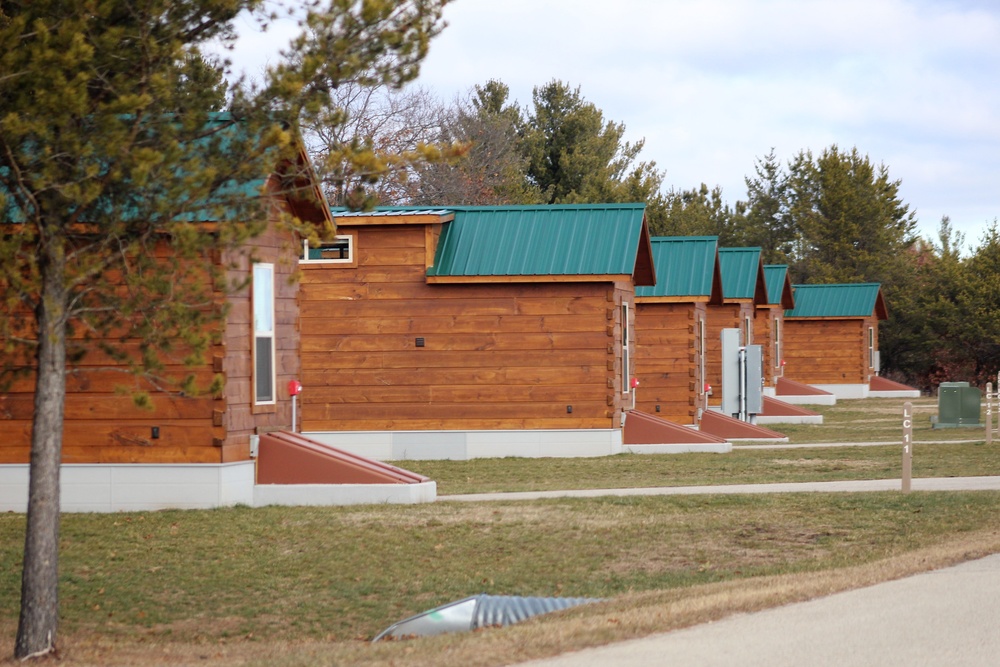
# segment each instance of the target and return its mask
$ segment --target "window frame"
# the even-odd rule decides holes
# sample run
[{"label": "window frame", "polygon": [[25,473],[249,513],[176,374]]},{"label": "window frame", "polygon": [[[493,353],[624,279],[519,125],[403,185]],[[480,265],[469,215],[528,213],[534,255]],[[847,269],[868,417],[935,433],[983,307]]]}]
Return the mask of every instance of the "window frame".
[{"label": "window frame", "polygon": [[[252,343],[251,347],[252,361],[252,369],[251,388],[254,406],[272,406],[277,404],[276,332],[276,322],[275,265],[270,263],[256,262],[251,267],[252,278],[251,293],[251,328]],[[270,397],[262,400],[259,395],[259,383],[262,378],[260,347],[259,343],[269,338],[269,369]],[[258,313],[268,315],[270,329],[266,330],[259,328]],[[261,288],[263,281],[269,281],[269,291],[265,294]],[[263,313],[258,308],[266,308]],[[266,279],[261,273],[266,272]]]},{"label": "window frame", "polygon": [[875,343],[874,326],[868,326],[868,368],[873,370],[875,367]]},{"label": "window frame", "polygon": [[774,359],[773,363],[774,367],[780,369],[781,365],[781,346],[782,324],[782,319],[777,316],[773,317],[774,337],[774,348],[773,346]]},{"label": "window frame", "polygon": [[630,326],[629,325],[629,308],[627,302],[623,302],[621,305],[622,327],[621,325],[622,343],[622,393],[627,395],[631,393],[631,378],[630,374],[631,350],[629,343]]},{"label": "window frame", "polygon": [[[311,248],[307,239],[302,239],[302,248],[299,258],[299,264],[309,266],[313,266],[317,265],[324,266],[357,267],[356,246],[356,235],[352,233],[339,233],[331,239],[325,241],[321,241],[319,248]],[[321,258],[313,259],[309,257],[309,251],[318,249],[322,250],[323,245],[330,245],[343,242],[347,241],[347,258],[341,258],[325,259]]]},{"label": "window frame", "polygon": [[698,395],[703,397],[706,393],[707,372],[706,365],[706,349],[705,345],[706,339],[706,318],[704,314],[696,318],[696,323],[699,348],[697,354]]}]

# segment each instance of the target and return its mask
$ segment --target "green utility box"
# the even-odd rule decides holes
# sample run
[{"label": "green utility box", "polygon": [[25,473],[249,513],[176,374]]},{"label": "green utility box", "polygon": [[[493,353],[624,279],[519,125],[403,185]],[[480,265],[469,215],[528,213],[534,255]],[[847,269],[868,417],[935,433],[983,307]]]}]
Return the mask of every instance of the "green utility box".
[{"label": "green utility box", "polygon": [[984,427],[980,421],[981,399],[981,393],[978,388],[970,386],[968,382],[946,382],[940,384],[938,390],[938,414],[932,428]]}]

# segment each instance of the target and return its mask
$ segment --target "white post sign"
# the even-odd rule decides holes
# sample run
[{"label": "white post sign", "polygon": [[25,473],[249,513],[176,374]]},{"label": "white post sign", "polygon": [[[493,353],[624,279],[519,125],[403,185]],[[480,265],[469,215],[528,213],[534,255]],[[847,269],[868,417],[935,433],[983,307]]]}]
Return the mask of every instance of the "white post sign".
[{"label": "white post sign", "polygon": [[[992,391],[992,383],[987,383],[986,388],[986,432],[985,441],[987,445],[992,444],[992,426],[993,422],[992,415],[992,399],[993,395]],[[1000,386],[998,386],[998,392],[1000,392]]]},{"label": "white post sign", "polygon": [[913,415],[911,402],[905,402],[903,408],[903,448],[902,471],[902,493],[908,493],[911,487],[912,467],[912,451],[913,447],[912,436]]}]

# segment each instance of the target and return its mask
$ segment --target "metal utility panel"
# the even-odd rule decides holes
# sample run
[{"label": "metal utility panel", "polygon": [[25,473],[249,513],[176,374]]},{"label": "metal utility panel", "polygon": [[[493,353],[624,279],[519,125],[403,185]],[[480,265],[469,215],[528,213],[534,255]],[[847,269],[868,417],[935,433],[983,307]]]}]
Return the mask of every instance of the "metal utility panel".
[{"label": "metal utility panel", "polygon": [[978,388],[970,386],[968,382],[948,382],[939,384],[938,395],[938,418],[933,428],[945,428],[981,426],[980,419],[981,393]]},{"label": "metal utility panel", "polygon": [[721,342],[722,370],[721,377],[722,389],[721,408],[724,415],[737,415],[740,411],[740,361],[739,357],[740,343],[740,329],[736,328],[721,329]]},{"label": "metal utility panel", "polygon": [[756,415],[763,412],[763,351],[761,345],[748,345],[746,349],[745,361],[746,365],[746,411],[748,415]]}]

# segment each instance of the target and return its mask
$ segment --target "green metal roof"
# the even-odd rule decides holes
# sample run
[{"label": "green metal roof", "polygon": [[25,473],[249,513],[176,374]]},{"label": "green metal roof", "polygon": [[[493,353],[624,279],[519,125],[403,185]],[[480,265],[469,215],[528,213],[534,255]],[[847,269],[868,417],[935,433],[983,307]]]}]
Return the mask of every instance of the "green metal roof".
[{"label": "green metal roof", "polygon": [[785,316],[789,318],[826,317],[868,317],[874,315],[881,319],[887,319],[887,311],[879,283],[859,283],[855,284],[823,284],[793,285],[795,304],[794,309],[786,310]]},{"label": "green metal roof", "polygon": [[636,271],[637,258],[647,240],[644,222],[645,204],[592,204],[585,205],[504,206],[474,207],[469,206],[441,207],[454,214],[454,220],[444,224],[433,265],[427,272],[428,277],[583,276],[632,275]]},{"label": "green metal roof", "polygon": [[[728,299],[754,299],[757,292],[761,268],[761,250],[758,246],[748,248],[720,248],[718,252],[722,281],[723,298]],[[766,298],[764,294],[760,294],[760,298]]]},{"label": "green metal roof", "polygon": [[794,307],[794,302],[791,298],[792,303],[784,303],[783,298],[786,284],[788,281],[788,266],[783,264],[779,265],[774,264],[770,265],[764,265],[764,274],[768,297],[768,304],[773,305],[781,305]]},{"label": "green metal roof", "polygon": [[694,236],[692,237],[654,237],[650,239],[657,281],[655,286],[637,287],[636,297],[707,296],[711,296],[717,258],[718,236]]}]

